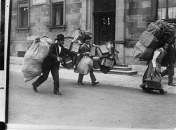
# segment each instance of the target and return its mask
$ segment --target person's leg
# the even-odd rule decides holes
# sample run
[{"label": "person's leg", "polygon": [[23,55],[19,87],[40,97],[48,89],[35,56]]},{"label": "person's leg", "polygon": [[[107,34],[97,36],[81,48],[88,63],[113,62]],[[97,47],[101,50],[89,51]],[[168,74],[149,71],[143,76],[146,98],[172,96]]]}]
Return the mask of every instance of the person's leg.
[{"label": "person's leg", "polygon": [[146,81],[145,80],[147,79],[149,71],[150,71],[150,68],[152,64],[150,61],[148,64],[148,66],[145,72],[144,73],[142,80],[142,84],[139,86],[142,88],[144,88],[146,84]]},{"label": "person's leg", "polygon": [[168,85],[172,86],[176,86],[176,84],[173,83],[174,69],[174,65],[170,65],[168,68]]},{"label": "person's leg", "polygon": [[53,66],[51,69],[51,73],[53,78],[54,84],[54,86],[53,93],[57,95],[61,95],[59,88],[59,70],[58,66]]},{"label": "person's leg", "polygon": [[34,91],[37,92],[38,92],[37,87],[43,83],[43,82],[47,80],[49,74],[49,70],[45,71],[42,73],[42,74],[37,80],[32,83]]},{"label": "person's leg", "polygon": [[96,78],[93,72],[93,70],[90,70],[90,78],[92,83],[96,81]]},{"label": "person's leg", "polygon": [[142,82],[145,82],[145,80],[148,76],[149,70],[150,72],[151,63],[149,63],[147,68],[145,72],[144,73],[142,80]]},{"label": "person's leg", "polygon": [[76,67],[77,55],[76,54],[73,54],[72,58],[73,62],[73,63]]},{"label": "person's leg", "polygon": [[83,79],[84,75],[79,73],[78,78],[78,83],[77,81],[78,85],[85,85],[83,83]]},{"label": "person's leg", "polygon": [[90,76],[92,84],[93,85],[97,85],[99,82],[96,81],[96,78],[93,72],[93,69],[91,69],[90,72]]}]

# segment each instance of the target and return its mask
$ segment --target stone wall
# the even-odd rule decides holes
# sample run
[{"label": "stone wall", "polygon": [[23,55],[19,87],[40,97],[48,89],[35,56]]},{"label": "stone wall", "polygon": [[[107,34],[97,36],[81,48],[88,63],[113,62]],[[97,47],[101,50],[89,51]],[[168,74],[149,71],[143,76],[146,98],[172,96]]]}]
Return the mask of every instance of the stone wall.
[{"label": "stone wall", "polygon": [[133,45],[138,39],[140,35],[145,29],[147,25],[148,21],[151,16],[151,0],[129,0],[127,4],[126,2],[126,35],[127,47],[130,46],[129,44]]},{"label": "stone wall", "polygon": [[[19,0],[13,0],[12,3],[12,9],[11,28],[11,47],[10,45],[11,51],[11,55],[13,56],[17,56],[17,53],[20,51],[26,51],[26,50],[28,46],[27,40],[26,42],[27,37],[35,35],[36,36],[41,36],[45,35],[53,39],[55,38],[58,33],[62,33],[66,36],[70,36],[72,35],[75,28],[79,27],[83,28],[85,23],[82,21],[85,21],[83,16],[82,13],[82,1],[80,0],[66,0],[65,6],[65,10],[66,28],[61,28],[53,29],[49,28],[50,22],[50,6],[49,1],[45,0],[39,0],[41,1],[45,1],[41,4],[33,4],[33,0],[30,1],[30,29],[28,30],[18,30],[17,27],[17,17],[18,19],[17,12],[17,1]],[[90,28],[87,29],[90,30]]]},{"label": "stone wall", "polygon": [[125,24],[125,56],[126,64],[139,64],[140,62],[135,61],[133,57],[134,53],[134,52],[133,48],[139,38],[139,37],[141,34],[146,28],[150,19],[151,19],[151,0],[129,0],[126,4],[125,6],[126,10],[125,15],[126,13]]},{"label": "stone wall", "polygon": [[[26,51],[28,44],[26,38],[33,35],[40,36],[46,35],[51,38],[54,39],[58,33],[62,33],[66,36],[72,36],[73,32],[77,27],[81,27],[83,29],[88,31],[93,32],[94,28],[93,29],[94,24],[93,19],[93,0],[65,0],[65,20],[66,28],[61,28],[53,29],[49,28],[50,22],[50,5],[49,0],[30,0],[30,30],[18,31],[17,28],[17,0],[12,0],[11,35],[11,41],[10,45],[11,51],[10,51],[12,56],[17,56],[19,51]],[[117,44],[117,50],[120,52],[119,55],[121,62],[126,62],[126,64],[134,64],[133,59],[133,48],[132,48],[138,39],[140,35],[145,29],[148,23],[148,20],[151,16],[151,2],[154,0],[116,0],[116,18],[115,41],[125,41],[125,48],[123,44]],[[38,4],[34,4],[33,1],[38,2]],[[61,1],[59,0],[53,0],[56,1]],[[125,58],[126,61],[124,61],[124,56]]]}]

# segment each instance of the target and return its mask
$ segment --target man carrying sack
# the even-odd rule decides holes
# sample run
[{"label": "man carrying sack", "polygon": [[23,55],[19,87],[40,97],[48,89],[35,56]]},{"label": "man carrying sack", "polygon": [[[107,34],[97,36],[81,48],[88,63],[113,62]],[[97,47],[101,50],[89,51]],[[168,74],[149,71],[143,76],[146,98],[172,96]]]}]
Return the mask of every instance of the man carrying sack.
[{"label": "man carrying sack", "polygon": [[61,92],[59,90],[59,72],[58,72],[61,60],[62,55],[65,55],[63,54],[68,52],[64,52],[67,50],[63,50],[64,39],[64,35],[60,34],[58,34],[54,44],[51,45],[48,56],[45,58],[42,64],[42,74],[36,81],[32,83],[33,87],[33,90],[36,92],[38,92],[37,88],[38,88],[40,84],[41,84],[45,81],[47,80],[50,70],[52,75],[54,82],[54,88],[53,93],[56,95],[61,95]]}]

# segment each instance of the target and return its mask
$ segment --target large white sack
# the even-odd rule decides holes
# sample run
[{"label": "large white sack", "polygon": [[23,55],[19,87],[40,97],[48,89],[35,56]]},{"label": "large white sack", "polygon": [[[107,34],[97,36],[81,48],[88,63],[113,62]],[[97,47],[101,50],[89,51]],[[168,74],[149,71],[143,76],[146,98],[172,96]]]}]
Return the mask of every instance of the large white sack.
[{"label": "large white sack", "polygon": [[134,58],[138,58],[140,60],[144,61],[148,61],[152,59],[154,50],[153,48],[148,48],[144,46],[144,45],[139,42],[137,42],[133,50],[133,54]]},{"label": "large white sack", "polygon": [[24,77],[24,81],[26,82],[31,80],[38,76],[40,76],[42,72],[41,62],[35,59],[26,59],[28,58],[24,59],[24,63],[22,68],[22,72]]},{"label": "large white sack", "polygon": [[93,61],[90,57],[86,56],[84,56],[80,61],[77,66],[77,69],[78,73],[83,74],[85,75],[89,73],[90,69],[93,68]]},{"label": "large white sack", "polygon": [[136,58],[143,53],[146,49],[146,47],[138,41],[134,47],[133,50],[133,56]]},{"label": "large white sack", "polygon": [[48,38],[44,37],[40,39],[40,42],[36,42],[34,39],[34,41],[30,47],[26,52],[25,56],[24,57],[24,61],[22,69],[22,72],[24,76],[24,80],[25,82],[29,81],[38,76],[41,75],[42,70],[41,65],[42,67],[42,63],[45,57],[48,55],[49,51],[50,45],[52,42],[53,41]]},{"label": "large white sack", "polygon": [[35,59],[36,59],[42,62],[43,62],[44,58],[48,55],[50,44],[49,39],[47,38],[42,38],[41,37],[40,42],[35,42],[35,39],[34,41],[30,47],[25,54],[24,58],[30,59],[28,58]]}]

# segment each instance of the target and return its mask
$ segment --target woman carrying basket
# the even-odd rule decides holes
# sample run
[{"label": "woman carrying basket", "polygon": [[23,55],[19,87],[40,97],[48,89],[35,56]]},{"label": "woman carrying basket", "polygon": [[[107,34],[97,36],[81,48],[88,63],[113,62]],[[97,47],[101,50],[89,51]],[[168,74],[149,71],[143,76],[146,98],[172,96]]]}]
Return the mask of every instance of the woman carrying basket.
[{"label": "woman carrying basket", "polygon": [[165,92],[162,87],[161,82],[162,77],[161,74],[161,64],[164,57],[167,53],[169,46],[170,45],[166,43],[163,47],[160,48],[155,51],[154,50],[154,54],[152,60],[149,62],[148,67],[143,76],[143,83],[139,86],[145,91],[150,92],[154,90],[160,90],[158,91],[162,94],[166,93]]},{"label": "woman carrying basket", "polygon": [[[77,57],[75,65],[75,71],[78,71],[79,74],[77,83],[79,84],[77,85],[84,85],[83,80],[84,75],[85,75],[84,73],[80,73],[79,71],[79,67],[77,66],[83,67],[80,62],[84,60],[86,61],[86,59],[88,63],[89,61],[93,63],[92,57],[90,53],[90,50],[91,46],[89,42],[86,42],[86,41],[91,39],[92,38],[84,33],[86,32],[84,32],[80,29],[78,29],[79,33],[79,37],[77,34],[74,38],[74,40],[80,41],[78,42],[82,44],[81,45],[79,49],[79,55]],[[95,76],[93,72],[93,67],[90,67],[89,70],[89,72],[91,80],[93,86],[99,84],[98,80],[97,82]],[[85,64],[87,63],[82,63]]]}]

